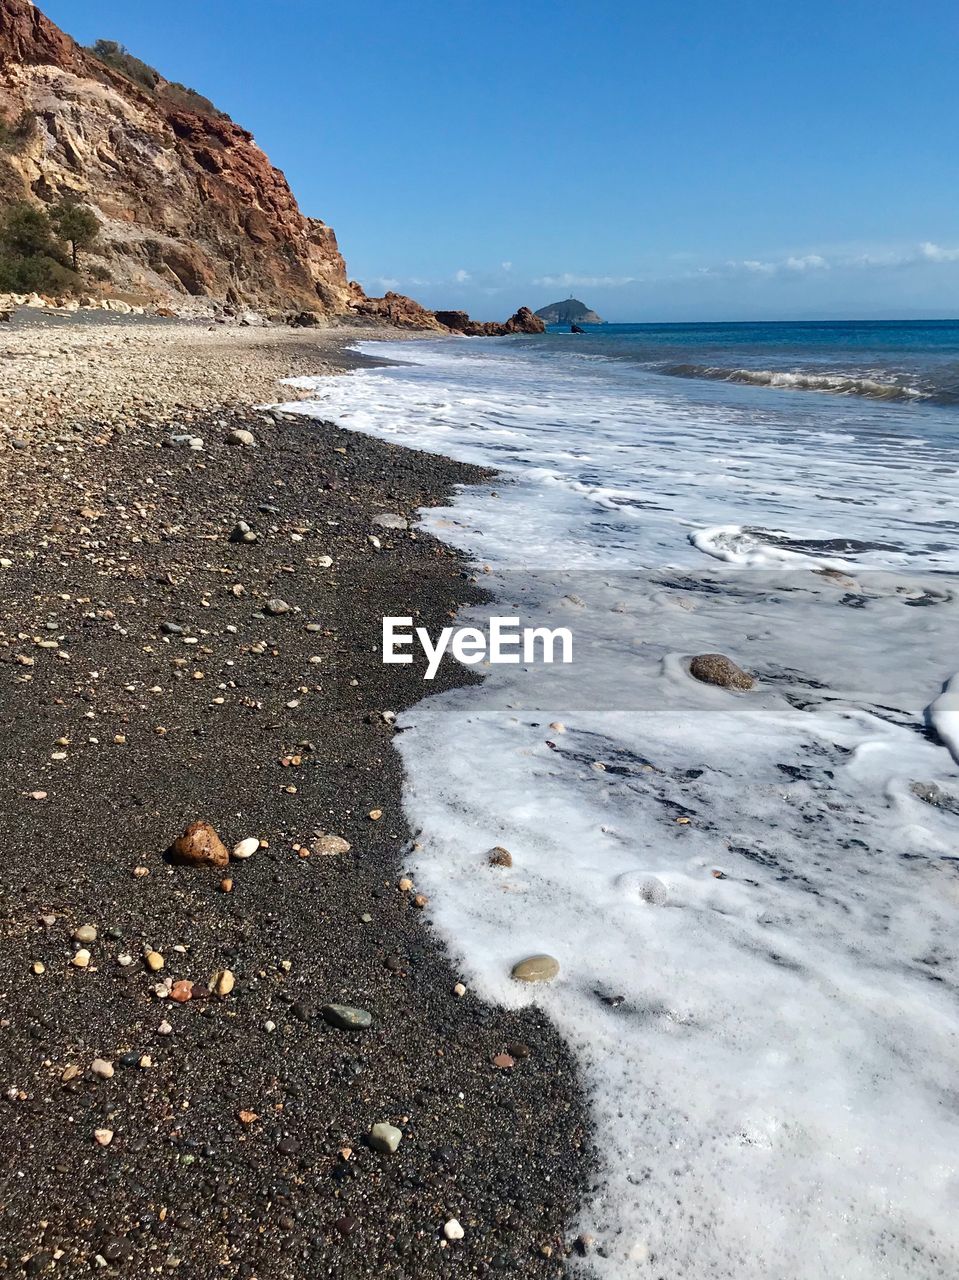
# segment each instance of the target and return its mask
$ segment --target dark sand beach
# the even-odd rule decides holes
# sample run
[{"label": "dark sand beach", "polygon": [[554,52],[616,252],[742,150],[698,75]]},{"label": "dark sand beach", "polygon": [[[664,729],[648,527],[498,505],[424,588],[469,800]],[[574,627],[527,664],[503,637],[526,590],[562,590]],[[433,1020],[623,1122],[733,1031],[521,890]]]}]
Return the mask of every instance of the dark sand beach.
[{"label": "dark sand beach", "polygon": [[[307,372],[309,350],[259,366],[221,330],[208,384],[221,389],[232,359],[235,396],[203,404],[203,351],[194,351],[196,384],[175,388],[159,345],[136,392],[155,399],[149,413],[129,408],[134,366],[103,356],[83,373],[54,376],[82,404],[115,393],[117,412],[81,417],[72,407],[6,421],[5,506],[0,521],[0,667],[4,769],[0,781],[0,1025],[3,1041],[0,1269],[13,1274],[174,1274],[192,1277],[562,1275],[572,1243],[568,1228],[587,1174],[589,1148],[582,1097],[570,1057],[539,1011],[505,1012],[453,991],[460,977],[432,935],[415,888],[400,887],[410,839],[401,808],[402,775],[389,716],[424,695],[421,668],[380,664],[380,617],[395,612],[436,628],[478,590],[454,553],[424,534],[375,526],[377,512],[406,516],[487,473],[301,419],[236,407],[259,398],[281,372]],[[209,820],[227,845],[255,836],[267,846],[227,869],[171,865],[164,852],[189,822]],[[114,350],[149,352],[152,333],[181,350],[186,327],[132,326]],[[369,1030],[338,1030],[320,1012],[334,1002],[370,1012]],[[403,1132],[395,1155],[370,1149],[369,1129],[385,1121]],[[65,358],[33,337],[30,360],[56,371]],[[342,836],[350,851],[327,856],[313,849],[319,834]],[[171,431],[203,437],[203,451],[162,445]],[[463,667],[445,661],[432,692],[464,680]],[[166,982],[196,984],[185,1003],[157,993]],[[74,326],[55,333],[71,351],[93,340]],[[253,432],[254,448],[224,443],[236,426]],[[239,519],[259,534],[255,543],[229,541]],[[229,970],[235,985],[219,996],[215,976]],[[318,367],[345,363],[332,344]],[[450,1218],[462,1224],[463,1239],[445,1239]]]}]

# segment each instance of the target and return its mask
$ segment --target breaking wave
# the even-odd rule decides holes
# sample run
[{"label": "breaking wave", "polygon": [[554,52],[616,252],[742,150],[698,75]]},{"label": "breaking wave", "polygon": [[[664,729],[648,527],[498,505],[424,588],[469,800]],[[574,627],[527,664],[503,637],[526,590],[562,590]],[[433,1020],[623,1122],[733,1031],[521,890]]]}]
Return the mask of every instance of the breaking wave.
[{"label": "breaking wave", "polygon": [[886,381],[873,377],[844,374],[809,373],[792,371],[736,368],[732,369],[698,364],[675,364],[663,367],[660,371],[670,376],[728,382],[765,387],[823,392],[840,395],[861,396],[871,399],[898,402],[931,400],[941,404],[956,403],[959,397],[951,393],[926,391],[898,380]]}]

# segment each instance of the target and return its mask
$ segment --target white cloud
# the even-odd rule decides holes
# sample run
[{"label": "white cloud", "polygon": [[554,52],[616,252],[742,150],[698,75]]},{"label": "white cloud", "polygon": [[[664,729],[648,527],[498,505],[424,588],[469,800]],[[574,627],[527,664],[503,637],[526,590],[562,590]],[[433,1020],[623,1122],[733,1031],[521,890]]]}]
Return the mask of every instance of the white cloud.
[{"label": "white cloud", "polygon": [[959,261],[959,248],[945,248],[931,242],[923,242],[920,246],[920,252],[923,258],[935,262],[942,262]]},{"label": "white cloud", "polygon": [[813,253],[798,257],[792,256],[786,259],[785,264],[786,269],[799,272],[810,270],[830,270],[830,263],[821,255]]},{"label": "white cloud", "polygon": [[465,283],[471,279],[471,275],[467,270],[460,268],[455,273],[453,279],[458,283]]},{"label": "white cloud", "polygon": [[531,280],[533,285],[545,287],[619,287],[636,282],[637,278],[632,276],[593,276],[579,275],[567,272],[559,275],[538,277]]},{"label": "white cloud", "polygon": [[500,264],[502,270],[507,273],[512,271],[513,265],[512,261],[504,261]]},{"label": "white cloud", "polygon": [[823,272],[838,269],[889,269],[930,262],[937,263],[959,262],[959,248],[946,248],[931,242],[923,242],[917,247],[898,250],[879,250],[855,253],[843,252],[828,255],[814,252],[772,260],[747,259],[727,262],[726,267],[729,271],[771,276],[786,272],[794,273]]}]

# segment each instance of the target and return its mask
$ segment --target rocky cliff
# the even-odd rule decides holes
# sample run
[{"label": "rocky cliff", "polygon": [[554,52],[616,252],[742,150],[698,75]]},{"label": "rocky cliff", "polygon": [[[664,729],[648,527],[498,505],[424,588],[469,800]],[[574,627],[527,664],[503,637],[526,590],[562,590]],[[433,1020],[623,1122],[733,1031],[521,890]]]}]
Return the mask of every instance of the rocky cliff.
[{"label": "rocky cliff", "polygon": [[78,46],[27,0],[0,0],[0,118],[5,124],[4,146],[0,150],[0,199],[34,198],[47,203],[70,195],[93,207],[102,225],[99,241],[100,263],[118,288],[159,300],[216,299],[239,306],[308,307],[327,313],[343,312],[354,297],[332,228],[301,213],[286,181],[245,130],[223,117],[188,110],[141,86]]},{"label": "rocky cliff", "polygon": [[101,225],[98,240],[85,262],[89,278],[100,282],[102,291],[167,305],[179,312],[228,306],[277,313],[295,312],[302,323],[321,323],[336,317],[445,332],[476,333],[537,332],[537,320],[524,308],[503,325],[480,325],[455,312],[449,325],[411,299],[395,294],[369,299],[358,283],[349,281],[333,230],[323,222],[303,215],[287,182],[247,132],[190,89],[166,81],[159,73],[113,44],[96,52],[81,47],[26,0],[0,0],[0,205],[24,200],[46,206],[70,198],[90,207]]}]

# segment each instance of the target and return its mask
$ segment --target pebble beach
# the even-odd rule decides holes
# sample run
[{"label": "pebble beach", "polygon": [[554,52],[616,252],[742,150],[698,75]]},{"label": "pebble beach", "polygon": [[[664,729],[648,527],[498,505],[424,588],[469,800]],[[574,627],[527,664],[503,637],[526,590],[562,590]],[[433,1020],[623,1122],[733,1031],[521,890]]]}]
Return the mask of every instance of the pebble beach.
[{"label": "pebble beach", "polygon": [[[430,903],[407,870],[416,837],[403,816],[395,717],[424,694],[421,666],[381,666],[380,617],[408,612],[432,629],[480,592],[457,553],[416,528],[416,512],[493,473],[259,406],[291,398],[278,379],[352,368],[349,330],[302,332],[190,324],[49,319],[0,332],[0,462],[6,503],[0,517],[0,667],[4,768],[0,782],[0,1025],[3,1037],[0,1269],[13,1274],[175,1274],[200,1277],[562,1275],[579,1249],[567,1230],[586,1180],[591,1148],[577,1071],[556,1032],[535,1005],[505,1011],[474,996],[430,930]],[[438,692],[469,677],[447,660],[429,689]]]}]

